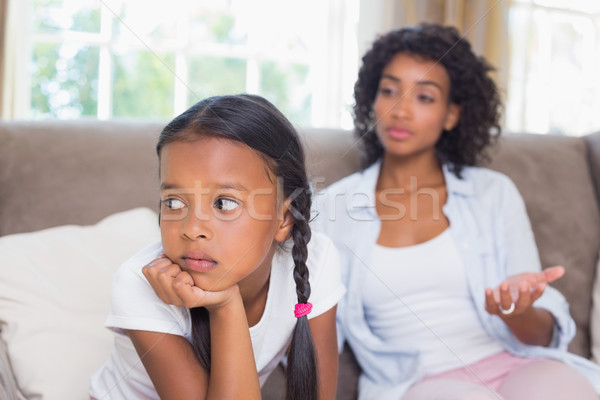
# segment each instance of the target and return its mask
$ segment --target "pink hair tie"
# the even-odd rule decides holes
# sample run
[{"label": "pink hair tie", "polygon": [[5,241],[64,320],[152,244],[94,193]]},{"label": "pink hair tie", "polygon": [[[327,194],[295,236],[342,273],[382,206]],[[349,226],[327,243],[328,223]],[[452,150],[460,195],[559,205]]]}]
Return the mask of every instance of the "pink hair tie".
[{"label": "pink hair tie", "polygon": [[297,303],[295,306],[294,314],[296,318],[299,318],[307,315],[311,312],[312,308],[312,303],[308,302],[304,304],[302,303]]}]

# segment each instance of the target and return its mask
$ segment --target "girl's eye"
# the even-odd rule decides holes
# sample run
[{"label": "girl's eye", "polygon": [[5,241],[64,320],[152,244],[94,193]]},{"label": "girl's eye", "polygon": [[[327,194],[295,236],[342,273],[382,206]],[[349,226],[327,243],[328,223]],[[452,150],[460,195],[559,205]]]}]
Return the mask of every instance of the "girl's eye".
[{"label": "girl's eye", "polygon": [[216,208],[220,210],[227,211],[231,211],[235,209],[239,206],[239,203],[233,200],[225,198],[220,198],[215,201],[214,206]]},{"label": "girl's eye", "polygon": [[185,207],[185,204],[180,200],[173,198],[168,198],[162,201],[162,202],[168,209],[175,210],[179,210]]}]

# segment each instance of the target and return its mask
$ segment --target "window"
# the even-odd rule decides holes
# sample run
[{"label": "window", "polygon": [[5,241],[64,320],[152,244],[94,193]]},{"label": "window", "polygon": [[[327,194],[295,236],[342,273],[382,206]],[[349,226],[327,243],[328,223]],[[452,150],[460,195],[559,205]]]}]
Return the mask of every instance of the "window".
[{"label": "window", "polygon": [[600,2],[596,0],[513,0],[509,16],[509,30],[511,37],[511,53],[510,78],[506,108],[506,128],[511,131],[550,133],[570,135],[584,135],[600,128],[600,81],[598,72],[600,68]]},{"label": "window", "polygon": [[[375,20],[359,13],[359,6],[367,15],[377,3],[363,0],[169,0],[13,0],[27,5],[30,25],[23,66],[28,68],[27,81],[19,82],[19,87],[29,88],[17,92],[19,109],[26,110],[19,118],[171,118],[199,99],[216,94],[247,92],[263,95],[279,107],[296,125],[351,128],[352,91],[359,63],[358,45],[369,44],[373,37],[359,34],[371,25],[373,33],[381,30],[387,17],[385,13]],[[510,62],[504,128],[509,131],[581,135],[600,129],[600,78],[600,0],[511,0],[509,4]]]},{"label": "window", "polygon": [[213,95],[246,92],[259,94],[269,99],[296,125],[343,127],[351,126],[349,107],[357,61],[355,36],[341,33],[355,30],[357,15],[357,1],[281,0],[28,0],[31,25],[30,50],[30,115],[25,117],[38,118],[53,117],[66,119],[83,117],[114,118],[171,118],[202,98]]}]

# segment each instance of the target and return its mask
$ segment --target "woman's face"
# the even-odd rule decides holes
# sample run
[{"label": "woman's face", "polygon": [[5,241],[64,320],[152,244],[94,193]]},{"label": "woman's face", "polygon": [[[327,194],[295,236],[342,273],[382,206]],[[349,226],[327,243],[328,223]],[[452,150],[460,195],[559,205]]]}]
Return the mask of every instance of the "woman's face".
[{"label": "woman's face", "polygon": [[208,136],[192,142],[174,142],[167,145],[161,150],[161,227],[162,244],[167,257],[191,274],[196,286],[205,290],[218,291],[244,281],[251,282],[253,274],[257,280],[267,277],[277,242],[284,241],[291,226],[281,216],[276,189],[277,181],[258,152],[239,142]]},{"label": "woman's face", "polygon": [[403,156],[409,156],[425,152],[435,153],[435,145],[444,129],[449,130],[455,126],[458,121],[460,110],[459,106],[449,101],[450,85],[450,79],[445,69],[441,64],[406,53],[397,53],[384,68],[382,74],[373,107],[376,119],[376,133],[386,153],[390,155]]}]

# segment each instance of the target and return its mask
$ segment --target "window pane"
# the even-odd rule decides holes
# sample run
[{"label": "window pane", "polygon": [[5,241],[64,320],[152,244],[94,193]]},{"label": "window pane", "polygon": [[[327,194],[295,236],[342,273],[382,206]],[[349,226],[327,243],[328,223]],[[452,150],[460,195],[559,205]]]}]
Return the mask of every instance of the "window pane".
[{"label": "window pane", "polygon": [[[245,92],[261,94],[270,99],[296,123],[304,125],[338,123],[340,104],[331,107],[330,102],[339,102],[338,97],[326,95],[338,91],[341,80],[329,60],[347,53],[341,40],[336,32],[350,33],[354,25],[346,22],[345,5],[309,0],[300,3],[288,0],[103,0],[24,0],[29,6],[32,57],[31,62],[35,74],[31,90],[33,115],[95,115],[99,117],[169,118],[189,105],[207,96]],[[65,43],[77,43],[83,53],[77,56],[84,59],[84,65],[74,67],[59,54]],[[65,82],[73,82],[87,78],[78,94],[71,93]],[[62,70],[66,64],[79,76],[74,78]],[[92,59],[95,63],[93,69],[89,63]]]},{"label": "window pane", "polygon": [[234,94],[241,93],[246,91],[246,61],[242,59],[232,58],[208,57],[191,57],[189,65],[189,75],[188,88],[189,90],[188,103],[192,104],[206,97],[215,95]]},{"label": "window pane", "polygon": [[311,89],[307,82],[309,66],[300,64],[290,64],[271,62],[263,62],[260,66],[260,72],[261,76],[260,85],[260,94],[276,105],[293,124],[298,125],[310,125],[311,119],[311,113],[310,113],[312,102]]},{"label": "window pane", "polygon": [[165,0],[155,1],[127,0],[126,2],[122,1],[115,1],[111,10],[116,16],[115,22],[113,29],[113,34],[119,43],[129,43],[138,46],[145,44],[155,44],[162,41],[172,41],[177,40],[177,31],[179,20],[187,12],[184,1],[178,0],[163,1]]},{"label": "window pane", "polygon": [[236,26],[236,18],[231,9],[223,6],[219,7],[219,2],[201,2],[203,6],[196,5],[190,14],[190,36],[192,45],[200,42],[204,42],[228,44],[245,44],[247,41],[247,32]]},{"label": "window pane", "polygon": [[114,54],[113,77],[113,93],[112,116],[117,117],[162,118],[172,118],[174,111],[173,101],[174,85],[174,56],[170,54],[157,54],[147,51],[134,51],[121,54]]},{"label": "window pane", "polygon": [[600,2],[597,0],[567,0],[569,1],[561,0],[535,0],[535,4],[543,6],[552,7],[559,9],[568,9],[576,11],[580,11],[586,13],[596,13],[600,12]]},{"label": "window pane", "polygon": [[248,32],[250,44],[261,52],[271,55],[275,54],[280,57],[308,57],[321,49],[327,40],[326,29],[328,21],[326,17],[329,2],[314,0],[295,1],[269,0],[257,0],[253,1],[240,1],[234,3],[239,20],[238,24],[243,30]]},{"label": "window pane", "polygon": [[600,123],[600,117],[596,111],[600,106],[600,82],[597,78],[597,72],[600,67],[600,46],[593,18],[580,14],[553,9],[522,7],[514,6],[510,14],[512,51],[511,56],[511,66],[507,108],[507,129],[512,130],[570,135],[582,135],[596,130]]},{"label": "window pane", "polygon": [[551,23],[550,45],[551,49],[549,66],[551,82],[548,89],[550,105],[549,109],[550,131],[565,134],[584,134],[593,125],[593,121],[597,112],[597,104],[592,103],[594,91],[598,94],[597,76],[598,70],[589,68],[596,62],[591,56],[598,51],[594,40],[595,34],[593,27],[588,19],[570,15],[558,15],[553,16]]},{"label": "window pane", "polygon": [[100,3],[96,1],[74,0],[32,0],[33,4],[32,9],[34,31],[43,32],[55,32],[65,30],[84,32],[91,32],[95,33],[100,32]]},{"label": "window pane", "polygon": [[67,119],[86,115],[95,116],[97,112],[97,97],[99,48],[95,47],[83,46],[75,44],[53,44],[37,43],[33,48],[33,60],[31,66],[31,78],[32,82],[31,95],[31,111],[34,118],[49,116]]}]

